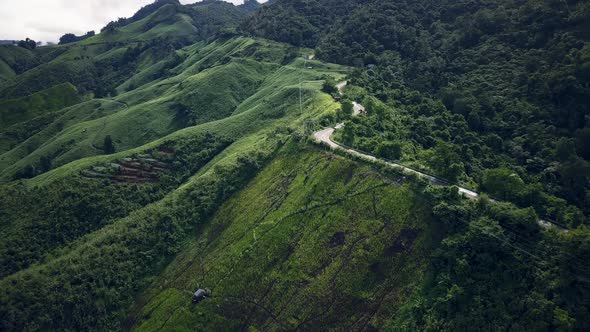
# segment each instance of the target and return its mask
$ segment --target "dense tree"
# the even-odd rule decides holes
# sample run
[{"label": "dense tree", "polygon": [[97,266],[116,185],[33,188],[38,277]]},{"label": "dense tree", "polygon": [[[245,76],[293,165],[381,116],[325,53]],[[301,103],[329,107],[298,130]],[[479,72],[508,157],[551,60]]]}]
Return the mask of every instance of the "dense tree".
[{"label": "dense tree", "polygon": [[516,199],[522,193],[525,188],[525,183],[514,171],[504,168],[499,169],[491,169],[484,171],[482,186],[485,191],[502,200],[508,201]]},{"label": "dense tree", "polygon": [[348,119],[352,116],[353,110],[353,105],[351,101],[349,100],[344,100],[340,109],[338,112],[337,116],[337,120],[339,121],[343,121]]},{"label": "dense tree", "polygon": [[343,143],[351,147],[354,143],[355,138],[354,125],[351,121],[347,121],[345,124],[342,135]]},{"label": "dense tree", "polygon": [[60,37],[59,44],[61,44],[59,45],[72,43],[84,40],[91,37],[95,36],[95,31],[89,31],[84,35],[79,37],[71,33],[67,33]]},{"label": "dense tree", "polygon": [[579,129],[576,133],[576,146],[578,154],[582,157],[587,160],[590,160],[590,127],[584,127],[586,128]]},{"label": "dense tree", "polygon": [[62,36],[61,36],[59,40],[59,44],[65,44],[72,43],[78,41],[78,39],[74,34],[70,33],[67,33]]},{"label": "dense tree", "polygon": [[113,154],[115,151],[115,147],[111,136],[109,135],[108,135],[104,137],[103,150],[105,154]]},{"label": "dense tree", "polygon": [[27,38],[24,40],[22,40],[17,43],[18,46],[24,48],[31,50],[35,49],[37,46],[37,42],[34,41],[34,40]]},{"label": "dense tree", "polygon": [[372,116],[376,116],[379,122],[381,122],[387,111],[387,109],[385,105],[377,99],[376,98],[371,96],[367,96],[363,101],[363,104],[366,109],[367,113]]},{"label": "dense tree", "polygon": [[336,83],[334,79],[330,78],[327,78],[322,85],[322,91],[329,94],[334,95],[338,93],[338,91],[336,87]]},{"label": "dense tree", "polygon": [[[410,284],[400,280],[412,294],[398,298],[408,300],[394,317],[371,316],[365,329],[372,329],[371,321],[385,319],[393,330],[541,330],[590,330],[588,272],[590,196],[590,130],[589,104],[590,50],[585,32],[590,20],[590,5],[583,1],[472,1],[282,0],[262,7],[239,27],[246,33],[314,48],[319,59],[356,66],[336,119],[346,124],[335,136],[344,144],[416,167],[423,167],[448,180],[481,188],[502,203],[483,198],[476,202],[461,199],[456,188],[425,187],[418,181],[405,182],[432,214],[433,222],[413,231],[436,234],[435,241],[428,241],[427,277]],[[112,185],[108,179],[89,179],[76,175],[41,186],[28,186],[37,180],[16,182],[0,187],[3,239],[0,243],[0,317],[0,330],[84,330],[90,326],[102,330],[116,330],[123,313],[140,289],[162,270],[190,233],[261,168],[266,155],[254,153],[211,168],[201,179],[191,176],[232,141],[209,135],[185,137],[173,147],[175,161],[159,185]],[[237,9],[219,1],[208,1],[184,7],[176,0],[160,0],[143,8],[134,17],[111,22],[104,28],[107,40],[121,40],[107,46],[110,57],[77,57],[75,64],[62,67],[17,90],[24,95],[43,85],[54,85],[56,79],[75,83],[83,94],[94,91],[96,97],[114,96],[118,87],[132,89],[142,84],[144,60],[156,57],[163,65],[150,78],[160,80],[181,68],[177,49],[212,36],[228,38],[240,32],[236,25],[258,6],[252,1]],[[149,22],[137,28],[146,36],[175,16],[198,27],[191,37],[129,44],[123,41],[127,30],[122,28],[149,16]],[[395,228],[377,207],[390,197],[372,195],[371,228],[346,231],[345,249],[355,244],[351,237],[366,239],[365,232],[380,234]],[[169,103],[180,127],[201,122],[194,105],[213,105],[197,93]],[[216,57],[214,52],[197,56],[201,70],[259,55],[255,42],[238,50],[235,57]],[[380,271],[392,244],[376,245],[379,263],[370,267],[370,278],[360,283],[390,290]],[[29,179],[51,169],[54,155],[44,155],[18,175]],[[20,74],[45,62],[23,58],[15,62],[14,71]],[[570,228],[568,232],[538,226],[539,217]],[[352,118],[351,99],[366,106],[368,114]],[[298,54],[294,46],[287,55],[280,54],[277,63],[290,64]],[[102,141],[105,155],[117,152],[110,134]],[[51,59],[59,50],[21,52]],[[336,96],[334,80],[325,82],[322,90]],[[166,195],[180,184],[185,184],[178,195]],[[72,73],[81,64],[91,63],[82,73]],[[346,296],[354,305],[364,301]],[[73,34],[63,41],[79,41]],[[384,173],[385,185],[393,174]],[[152,15],[165,6],[160,15]]]},{"label": "dense tree", "polygon": [[436,172],[438,174],[444,177],[452,182],[456,182],[458,178],[463,172],[463,164],[461,158],[452,145],[443,141],[439,140],[436,145],[429,160],[429,164]]},{"label": "dense tree", "polygon": [[564,162],[570,161],[576,158],[576,153],[574,141],[570,139],[565,138],[561,138],[557,143],[556,150],[555,149],[556,157],[559,161]]},{"label": "dense tree", "polygon": [[[323,13],[323,20],[305,19],[319,34],[314,43],[317,56],[330,61],[361,66],[375,62],[371,68],[359,68],[349,78],[349,89],[365,89],[364,93],[353,97],[367,108],[369,116],[356,121],[355,147],[373,152],[380,143],[394,140],[416,150],[403,161],[431,166],[439,176],[460,176],[461,181],[481,184],[485,170],[506,167],[515,170],[524,181],[543,187],[540,191],[549,196],[563,198],[590,216],[590,183],[586,176],[586,168],[578,159],[588,160],[590,153],[588,147],[590,118],[584,106],[590,102],[590,91],[587,86],[590,70],[590,44],[577,32],[581,28],[581,17],[588,18],[588,5],[581,1],[560,2],[510,2],[506,1],[453,3],[449,1],[431,3],[347,0],[338,2],[309,2],[309,7],[302,8],[293,0],[287,0],[267,11],[280,15],[289,11],[310,15],[311,9]],[[459,157],[454,163],[428,163],[436,149],[437,141],[448,142]],[[269,13],[254,14],[248,27],[262,27],[255,21]],[[253,29],[252,34],[267,35],[264,29]],[[337,6],[348,8],[347,12],[339,14]],[[372,97],[386,105],[384,110]],[[274,22],[281,28],[282,22]]]},{"label": "dense tree", "polygon": [[46,172],[50,170],[52,167],[52,158],[48,156],[42,156],[40,160],[40,167],[42,172]]},{"label": "dense tree", "polygon": [[385,141],[387,142],[382,142],[378,145],[377,150],[377,154],[381,157],[390,160],[399,160],[402,156],[402,147],[401,143],[397,142],[393,142]]}]

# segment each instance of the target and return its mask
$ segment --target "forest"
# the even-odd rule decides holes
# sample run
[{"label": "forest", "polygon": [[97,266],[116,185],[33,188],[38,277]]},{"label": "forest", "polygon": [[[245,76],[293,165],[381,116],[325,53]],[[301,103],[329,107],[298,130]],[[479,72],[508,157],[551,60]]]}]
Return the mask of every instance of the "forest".
[{"label": "forest", "polygon": [[[212,0],[183,5],[177,0],[156,0],[130,17],[111,20],[99,33],[64,34],[59,45],[38,47],[29,37],[14,45],[0,45],[0,270],[0,331],[161,330],[318,330],[449,331],[480,330],[590,331],[590,90],[590,2],[578,0],[394,0],[275,0],[262,3],[250,0],[241,5]],[[314,142],[313,133],[336,126],[332,139],[340,145],[438,177],[440,184]],[[212,297],[195,306],[190,300],[199,288],[211,289]],[[455,184],[482,193],[478,199],[464,199]],[[363,105],[367,113],[353,116],[353,101]]]},{"label": "forest", "polygon": [[[306,1],[292,0],[263,8],[241,26],[247,33],[312,48],[320,59],[355,66],[355,72],[349,75],[342,108],[333,120],[346,124],[334,137],[341,143],[392,161],[396,161],[441,177],[448,181],[483,191],[490,197],[509,202],[569,229],[578,228],[577,234],[561,242],[563,255],[577,255],[565,247],[575,244],[587,251],[590,210],[590,157],[587,150],[590,143],[590,43],[590,5],[584,1]],[[501,292],[492,297],[477,297],[496,288],[506,289],[499,274],[503,268],[487,266],[487,260],[506,262],[506,256],[491,257],[487,247],[473,230],[462,230],[449,237],[434,260],[432,280],[408,307],[396,330],[464,330],[476,325],[488,330],[499,327],[498,316],[520,324],[524,304],[506,305],[517,289],[508,290],[503,301]],[[477,211],[444,211],[443,221],[472,220],[473,227],[490,227],[489,221],[477,217]],[[586,308],[576,314],[578,326],[555,309],[554,315],[562,317],[565,325],[554,328],[583,330],[589,322],[583,318],[589,303],[579,298],[575,302]],[[552,246],[530,234],[523,236],[510,224],[519,244],[540,241],[548,247]],[[351,101],[361,102],[367,109],[367,116],[351,117]],[[506,329],[553,329],[532,320],[529,325],[512,325]],[[537,299],[523,300],[538,304],[541,298],[564,298],[541,291]],[[528,298],[532,279],[524,278],[520,287]],[[589,291],[583,276],[570,286]],[[544,275],[548,262],[543,260],[541,269],[528,273]],[[588,267],[581,264],[578,276],[588,275]],[[484,247],[486,257],[479,256],[475,243]],[[569,261],[561,256],[549,266]],[[484,281],[474,275],[487,270]],[[540,257],[546,257],[548,248],[543,248]],[[511,308],[492,311],[505,305]],[[337,94],[335,90],[326,89],[327,93]]]},{"label": "forest", "polygon": [[[564,225],[575,226],[587,221],[590,211],[589,162],[588,145],[590,141],[589,87],[590,47],[587,43],[590,17],[590,8],[585,1],[464,1],[460,2],[352,1],[337,2],[323,1],[285,1],[264,9],[245,22],[244,31],[269,38],[316,48],[317,56],[328,61],[352,65],[359,68],[349,79],[356,87],[349,92],[348,99],[365,102],[370,116],[352,119],[342,135],[345,144],[394,160],[401,160],[450,180],[481,188],[493,196],[525,206],[536,204],[537,211]],[[286,20],[265,20],[265,16],[280,17]],[[299,35],[305,36],[306,45],[298,40]]]}]

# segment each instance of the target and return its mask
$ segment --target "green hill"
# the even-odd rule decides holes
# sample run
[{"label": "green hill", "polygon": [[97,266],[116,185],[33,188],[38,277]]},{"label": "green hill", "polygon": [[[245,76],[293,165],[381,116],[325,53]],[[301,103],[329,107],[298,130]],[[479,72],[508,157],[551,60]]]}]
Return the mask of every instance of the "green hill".
[{"label": "green hill", "polygon": [[[35,167],[34,175],[43,170],[39,165],[41,160],[49,160],[53,168],[77,159],[104,153],[102,146],[105,136],[110,135],[114,140],[118,151],[137,147],[186,127],[223,119],[243,109],[240,105],[245,102],[245,107],[259,106],[261,100],[267,92],[275,94],[283,90],[269,91],[271,86],[297,84],[300,75],[295,68],[280,66],[288,49],[285,45],[241,38],[236,38],[225,41],[217,41],[204,47],[194,46],[184,49],[179,57],[187,59],[171,70],[167,78],[160,77],[131,91],[122,94],[106,106],[101,106],[99,110],[105,108],[108,114],[100,117],[93,116],[89,118],[80,116],[78,108],[67,111],[64,119],[57,119],[55,123],[0,156],[1,176],[5,180],[32,175],[22,173],[27,168]],[[306,79],[319,79],[323,74],[322,70],[310,71]],[[75,123],[67,119],[73,112],[79,120]],[[79,106],[84,108],[92,102]],[[299,92],[292,90],[291,95]],[[256,54],[249,53],[255,49]]]},{"label": "green hill", "polygon": [[[195,223],[197,216],[202,214],[203,221],[214,208],[249,179],[293,129],[300,128],[298,104],[281,102],[290,98],[295,99],[300,90],[289,86],[288,80],[293,78],[293,86],[299,76],[294,69],[284,68],[273,89],[263,89],[255,106],[236,110],[235,114],[225,119],[187,128],[137,149],[109,156],[81,159],[37,177],[25,183],[14,183],[3,187],[3,230],[7,235],[0,248],[4,280],[11,283],[30,273],[40,278],[35,282],[52,283],[55,277],[46,278],[35,272],[40,263],[52,269],[61,265],[60,260],[70,254],[82,258],[80,269],[87,270],[93,254],[85,248],[89,241],[97,241],[94,245],[103,253],[112,242],[114,250],[145,250],[128,242],[127,237],[133,233],[119,228],[136,227],[137,220],[143,220],[148,227],[157,227],[161,221],[144,219],[147,215],[166,206],[179,208],[178,213],[185,213],[182,224],[167,244],[159,245],[150,241],[164,240],[158,235],[150,240],[143,237],[149,233],[157,235],[159,231],[145,229],[148,233],[136,233],[138,239],[153,249],[166,251],[137,257],[139,264],[147,268],[152,258],[163,264],[181,243]],[[130,303],[130,295],[148,280],[151,268],[137,270],[131,266],[119,266],[116,273],[131,273],[135,281],[119,291],[108,308],[93,307],[101,304],[94,301],[88,302],[94,309],[79,307],[79,309],[103,312],[103,316],[97,314],[94,323],[81,319],[66,321],[43,322],[35,319],[27,327],[52,328],[69,326],[73,328],[97,324],[114,327],[118,324],[117,318]],[[157,153],[161,150],[174,152],[173,160],[159,159],[166,165],[159,181],[153,184],[148,183],[138,187],[132,184],[141,180],[136,177],[126,177],[110,170],[113,163],[126,164],[138,160],[163,157]],[[329,97],[318,93],[319,86],[308,91],[304,107],[309,115],[320,116],[336,106]],[[13,305],[19,305],[9,293],[3,293],[3,303],[10,301],[2,315],[13,315]],[[21,210],[23,199],[36,201],[39,208],[25,213]],[[192,192],[203,200],[193,213],[187,209],[193,199],[186,195]],[[45,308],[61,307],[63,299],[48,296]],[[109,255],[107,265],[114,266],[132,258]],[[64,297],[74,296],[78,286],[88,287],[87,281],[80,280],[80,284],[64,292]],[[114,176],[132,185],[104,185],[113,180]],[[60,278],[72,279],[73,270],[62,270]],[[103,241],[104,231],[113,235],[126,237]],[[55,219],[45,218],[50,210]],[[33,311],[24,311],[22,315],[29,316]],[[17,325],[6,325],[10,330]],[[220,149],[229,144],[227,148],[220,153]],[[107,272],[101,268],[96,273]],[[144,208],[140,207],[156,201]],[[31,241],[31,233],[36,238]]]},{"label": "green hill", "polygon": [[[582,331],[590,329],[590,271],[585,259],[590,253],[588,219],[587,102],[587,5],[580,1],[445,1],[275,0],[262,5],[253,0],[239,6],[212,0],[182,6],[178,0],[159,0],[140,9],[134,16],[111,22],[98,34],[69,44],[28,49],[0,45],[0,331],[118,331],[122,330],[225,331],[331,330],[346,331],[450,331],[489,330]],[[311,141],[313,132],[343,122],[332,138],[367,153],[425,170],[483,193],[478,200],[464,199],[453,186],[436,186],[422,178],[402,174],[384,165],[334,151]],[[352,100],[364,104],[366,115],[346,114]],[[207,288],[212,295],[197,304],[191,303],[194,291]],[[348,81],[342,96],[333,85],[344,80]]]},{"label": "green hill", "polygon": [[23,48],[10,45],[0,45],[0,86],[10,79],[23,72],[34,56],[31,51]]},{"label": "green hill", "polygon": [[174,50],[201,40],[205,40],[218,34],[223,30],[237,25],[250,11],[221,1],[209,1],[183,7],[176,1],[158,1],[158,5],[139,12],[131,19],[120,23],[114,22],[106,27],[102,33],[77,43],[36,49],[30,59],[18,54],[16,47],[4,46],[0,48],[0,59],[13,67],[26,60],[27,64],[19,67],[19,76],[14,76],[6,68],[8,80],[0,88],[0,97],[15,97],[27,95],[55,85],[68,82],[73,84],[82,93],[92,92],[98,97],[116,94],[115,89],[133,74],[174,54]]},{"label": "green hill", "polygon": [[[349,82],[355,85],[349,97],[370,104],[369,117],[355,119],[349,127],[347,144],[364,151],[385,155],[455,182],[485,190],[495,196],[510,200],[521,206],[534,206],[538,213],[573,227],[587,222],[590,215],[590,155],[588,151],[589,120],[586,106],[589,100],[590,37],[587,32],[590,13],[586,1],[547,2],[543,1],[411,1],[309,0],[302,6],[300,1],[284,0],[262,9],[246,20],[241,28],[253,35],[315,48],[317,57],[325,61],[354,65],[358,70]],[[514,172],[527,184],[511,193],[500,191],[486,180],[502,172]],[[389,153],[383,147],[393,145],[401,152]],[[375,99],[386,104],[380,108]]]},{"label": "green hill", "polygon": [[[409,185],[397,185],[394,178],[384,177],[370,168],[356,165],[352,162],[291,143],[243,190],[224,204],[140,299],[129,320],[137,330],[236,330],[241,329],[274,330],[293,329],[316,330],[329,326],[335,329],[383,328],[384,323],[394,315],[420,284],[429,256],[439,239],[440,234],[430,218],[428,203],[423,201]],[[197,288],[210,288],[213,297],[197,307],[191,303],[191,294]]]},{"label": "green hill", "polygon": [[29,96],[16,99],[0,101],[0,130],[16,123],[27,121],[39,116],[59,110],[77,103],[81,100],[75,87],[68,83],[58,85],[33,94]]}]

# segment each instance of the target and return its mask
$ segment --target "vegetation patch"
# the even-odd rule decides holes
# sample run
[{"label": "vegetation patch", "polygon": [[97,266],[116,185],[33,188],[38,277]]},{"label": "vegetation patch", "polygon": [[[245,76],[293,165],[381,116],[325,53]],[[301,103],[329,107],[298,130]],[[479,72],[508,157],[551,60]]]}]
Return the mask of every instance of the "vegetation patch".
[{"label": "vegetation patch", "polygon": [[135,155],[131,157],[122,158],[106,165],[93,166],[90,170],[83,170],[80,174],[84,177],[96,179],[107,179],[113,183],[153,183],[158,182],[161,174],[169,170],[174,159],[175,151],[165,147],[161,147],[152,153]]},{"label": "vegetation patch", "polygon": [[[428,206],[410,185],[398,185],[393,178],[384,177],[369,168],[301,145],[291,144],[242,191],[222,206],[209,223],[191,242],[141,298],[129,321],[139,330],[195,328],[217,330],[229,326],[245,329],[314,329],[328,326],[338,329],[382,328],[385,321],[392,317],[419,284],[431,251],[439,239],[431,220]],[[213,296],[196,305],[191,303],[191,293],[198,288],[210,288]],[[385,254],[393,242],[404,246],[404,254],[393,256]],[[353,172],[347,180],[344,175]]]},{"label": "vegetation patch", "polygon": [[8,127],[13,124],[30,120],[36,117],[60,110],[66,107],[79,103],[81,99],[75,87],[72,84],[64,83],[22,98],[3,101],[0,101],[0,130]]}]

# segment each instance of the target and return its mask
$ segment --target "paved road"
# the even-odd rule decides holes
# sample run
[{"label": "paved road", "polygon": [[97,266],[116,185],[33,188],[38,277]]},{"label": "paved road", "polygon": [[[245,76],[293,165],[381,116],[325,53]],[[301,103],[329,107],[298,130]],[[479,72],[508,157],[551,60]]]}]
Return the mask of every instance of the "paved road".
[{"label": "paved road", "polygon": [[[331,137],[335,130],[336,129],[343,127],[343,124],[339,124],[334,128],[327,128],[314,133],[314,137],[316,141],[325,143],[334,149],[338,149],[344,151],[349,154],[371,161],[379,161],[379,159],[375,157],[343,146],[333,141]],[[436,185],[447,185],[446,183],[439,179],[430,175],[418,171],[396,163],[380,160],[382,162],[390,167],[398,169],[402,172],[409,175],[416,175],[419,177],[424,178]],[[479,195],[478,193],[463,187],[457,186],[460,194],[470,199],[478,199]]]},{"label": "paved road", "polygon": [[[370,155],[345,147],[334,141],[331,138],[335,130],[344,127],[343,123],[341,123],[332,128],[326,128],[313,134],[314,138],[317,142],[322,142],[334,149],[340,150],[350,154],[372,162],[379,161],[391,167],[400,170],[403,174],[414,175],[426,179],[434,185],[444,186],[448,186],[449,184],[442,180],[432,176],[396,163],[382,160]],[[472,190],[460,186],[456,186],[460,194],[468,199],[475,200],[479,199],[480,194]],[[548,221],[540,219],[537,223],[544,228],[550,228],[554,227],[560,231],[567,232],[568,230],[560,226]],[[497,202],[491,198],[490,201]]]},{"label": "paved road", "polygon": [[347,81],[343,81],[339,83],[336,86],[336,87],[338,90],[341,96],[343,94],[343,90],[346,86],[348,82]]},{"label": "paved road", "polygon": [[[344,123],[339,123],[333,128],[326,128],[313,134],[314,138],[317,142],[322,142],[334,149],[341,150],[351,155],[353,155],[369,161],[379,161],[391,167],[399,170],[405,174],[414,175],[426,179],[434,185],[446,186],[450,185],[447,182],[414,169],[409,168],[400,164],[382,160],[362,152],[345,147],[338,143],[333,141],[331,137],[336,129],[344,127]],[[472,190],[456,185],[460,194],[468,199],[475,200],[479,199],[480,194]],[[546,228],[554,227],[563,232],[567,232],[568,230],[552,222],[540,219],[538,223],[541,227]],[[365,108],[360,104],[356,102],[353,102],[353,114],[357,116],[365,112]],[[336,85],[336,86],[341,96],[343,94],[343,90],[347,85],[348,81],[342,81]],[[493,203],[498,201],[490,199]]]}]

